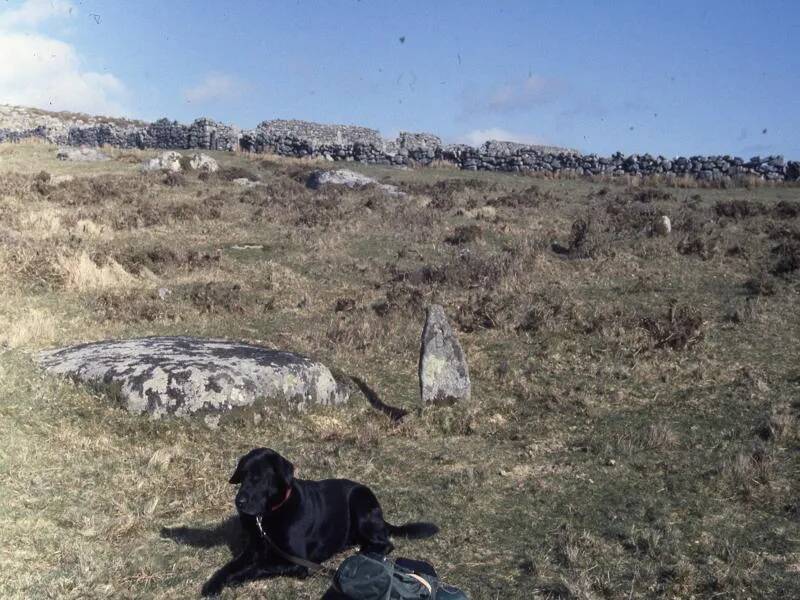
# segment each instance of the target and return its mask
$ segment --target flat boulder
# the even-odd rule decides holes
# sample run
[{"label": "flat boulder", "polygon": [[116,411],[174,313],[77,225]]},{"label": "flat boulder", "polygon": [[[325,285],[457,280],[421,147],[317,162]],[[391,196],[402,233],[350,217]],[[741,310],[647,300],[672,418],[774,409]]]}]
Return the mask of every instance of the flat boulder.
[{"label": "flat boulder", "polygon": [[78,162],[90,162],[105,161],[110,159],[110,157],[102,152],[95,148],[73,148],[65,147],[59,149],[56,156],[58,160]]},{"label": "flat boulder", "polygon": [[315,190],[327,185],[331,185],[344,186],[350,188],[359,188],[372,185],[390,195],[397,196],[405,196],[403,192],[399,191],[397,187],[389,184],[382,184],[373,178],[367,176],[356,172],[344,169],[337,170],[319,170],[312,173],[307,180],[307,187]]},{"label": "flat boulder", "polygon": [[316,404],[333,405],[347,402],[349,395],[349,385],[336,379],[326,366],[298,354],[242,343],[219,340],[177,336],[100,341],[44,351],[38,355],[38,362],[48,373],[66,376],[108,391],[113,398],[120,400],[130,413],[147,414],[156,419],[169,415],[186,417],[197,415],[213,420],[217,416],[239,408],[256,407],[265,402],[300,409]]},{"label": "flat boulder", "polygon": [[247,188],[253,188],[258,186],[259,182],[251,180],[247,178],[236,178],[231,181],[235,185]]},{"label": "flat boulder", "polygon": [[439,305],[430,305],[427,311],[427,316],[422,335],[419,365],[420,392],[423,404],[442,404],[447,405],[470,400],[471,386],[467,362],[463,350],[446,317],[443,307]]}]

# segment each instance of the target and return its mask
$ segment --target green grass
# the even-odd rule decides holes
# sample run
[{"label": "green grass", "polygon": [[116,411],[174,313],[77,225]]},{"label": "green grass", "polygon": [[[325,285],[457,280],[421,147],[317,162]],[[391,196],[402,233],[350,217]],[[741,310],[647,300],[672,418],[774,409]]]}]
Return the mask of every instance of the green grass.
[{"label": "green grass", "polygon": [[[373,190],[309,192],[298,182],[316,163],[214,153],[224,166],[245,168],[260,176],[266,185],[248,192],[215,177],[168,188],[160,174],[138,174],[138,156],[113,153],[113,161],[84,165],[55,161],[55,148],[40,144],[0,145],[0,557],[0,598],[192,598],[211,573],[231,557],[226,545],[203,549],[161,538],[161,527],[216,528],[232,515],[233,488],[226,483],[238,456],[255,446],[270,446],[294,461],[301,478],[348,477],[371,485],[392,521],[433,520],[443,529],[435,539],[397,543],[399,555],[430,559],[447,580],[469,591],[473,598],[791,598],[800,596],[800,525],[797,482],[800,471],[800,354],[800,272],[776,268],[782,255],[791,263],[800,232],[800,189],[789,186],[722,189],[655,187],[666,195],[638,198],[643,186],[438,169],[402,170],[346,165],[404,187],[410,198],[389,198]],[[413,409],[406,422],[394,426],[355,395],[348,407],[286,414],[274,407],[233,417],[215,429],[183,420],[152,421],[123,412],[99,393],[43,375],[31,359],[39,348],[93,339],[155,334],[190,334],[244,340],[309,354],[368,382],[386,402]],[[449,408],[419,409],[416,363],[425,304],[442,303],[466,351],[473,381],[473,403]],[[225,591],[225,597],[320,598],[326,582],[319,576],[306,581],[274,580]],[[80,180],[37,192],[32,179],[40,171],[76,174]],[[444,242],[458,225],[480,226],[483,235],[459,246]],[[669,214],[675,230],[667,239],[647,235],[652,217]],[[469,219],[462,211],[494,204],[497,221]],[[747,201],[746,214],[723,216],[738,201]],[[585,239],[578,244],[573,223],[586,221]],[[241,243],[263,244],[266,250],[231,250]],[[339,299],[352,299],[353,310],[335,311]],[[174,292],[163,302],[156,292],[162,286]],[[552,251],[552,241],[569,249],[566,255]]]}]

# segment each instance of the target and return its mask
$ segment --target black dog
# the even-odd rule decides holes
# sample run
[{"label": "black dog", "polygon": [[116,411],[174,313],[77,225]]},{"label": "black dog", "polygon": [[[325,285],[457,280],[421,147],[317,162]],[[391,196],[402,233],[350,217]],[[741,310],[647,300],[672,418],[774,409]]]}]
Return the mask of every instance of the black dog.
[{"label": "black dog", "polygon": [[409,523],[399,527],[385,522],[379,502],[372,491],[364,485],[344,479],[313,481],[294,478],[294,466],[272,449],[258,448],[243,456],[230,480],[230,484],[241,484],[235,502],[246,538],[244,551],[214,574],[201,589],[204,596],[216,595],[225,587],[256,579],[285,575],[304,577],[309,574],[308,568],[293,563],[276,552],[265,539],[264,534],[286,555],[320,563],[348,548],[357,545],[364,551],[388,554],[393,548],[388,536],[400,536],[413,539],[434,536],[439,529],[432,523]]}]

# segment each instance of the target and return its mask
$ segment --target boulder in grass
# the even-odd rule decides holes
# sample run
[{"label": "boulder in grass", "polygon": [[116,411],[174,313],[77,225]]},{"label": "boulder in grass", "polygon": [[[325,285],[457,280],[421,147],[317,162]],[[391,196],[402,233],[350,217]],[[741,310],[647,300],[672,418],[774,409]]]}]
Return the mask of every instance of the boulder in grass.
[{"label": "boulder in grass", "polygon": [[150,159],[142,164],[142,171],[162,171],[179,172],[182,170],[181,161],[182,155],[176,151],[166,151],[156,158]]},{"label": "boulder in grass", "polygon": [[655,220],[654,226],[654,230],[657,235],[662,236],[668,236],[671,232],[671,222],[668,216],[662,215]]},{"label": "boulder in grass", "polygon": [[372,185],[390,195],[397,196],[406,196],[403,192],[399,191],[397,187],[389,184],[382,184],[370,177],[356,172],[344,169],[330,171],[320,170],[313,172],[309,177],[307,181],[307,186],[312,189],[316,190],[327,185],[331,185],[344,186],[350,188],[359,188]]},{"label": "boulder in grass", "polygon": [[145,338],[101,341],[40,352],[38,361],[49,373],[68,376],[78,381],[97,386],[108,391],[132,413],[145,413],[156,419],[169,415],[188,417],[198,415],[215,422],[219,416],[237,409],[256,407],[266,402],[300,410],[315,404],[334,405],[346,402],[349,396],[349,383],[338,380],[326,366],[301,355],[244,343],[189,337],[149,337]]},{"label": "boulder in grass", "polygon": [[232,180],[233,184],[243,187],[248,188],[253,188],[258,186],[259,182],[251,180],[247,178],[236,178]]},{"label": "boulder in grass", "polygon": [[205,154],[197,153],[191,157],[189,164],[190,168],[197,171],[209,173],[214,173],[219,169],[219,165],[215,159]]},{"label": "boulder in grass", "polygon": [[102,152],[95,148],[73,148],[65,147],[59,149],[56,156],[58,160],[78,162],[90,162],[105,161],[110,159],[110,157]]},{"label": "boulder in grass", "polygon": [[447,405],[470,400],[471,386],[467,362],[463,350],[454,333],[445,315],[443,307],[439,305],[431,305],[427,311],[427,316],[422,335],[419,365],[419,374],[421,398],[424,405],[433,404],[443,404]]}]

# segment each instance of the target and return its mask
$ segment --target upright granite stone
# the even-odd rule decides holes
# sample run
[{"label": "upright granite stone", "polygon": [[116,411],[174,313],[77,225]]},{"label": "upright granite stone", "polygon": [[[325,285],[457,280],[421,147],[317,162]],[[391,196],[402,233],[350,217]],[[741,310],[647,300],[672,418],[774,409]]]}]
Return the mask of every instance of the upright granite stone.
[{"label": "upright granite stone", "polygon": [[109,391],[132,413],[148,413],[153,419],[168,415],[185,416],[199,415],[208,417],[255,405],[264,400],[302,409],[314,404],[333,405],[347,402],[350,386],[337,380],[328,368],[301,355],[243,343],[188,337],[149,337],[136,339],[101,341],[41,352],[37,360],[49,373],[69,376],[81,382],[98,385]]},{"label": "upright granite stone", "polygon": [[427,316],[422,335],[419,365],[420,393],[423,404],[452,404],[470,399],[471,387],[467,362],[461,346],[454,334],[445,314],[443,307],[439,305],[430,305],[427,311]]}]

